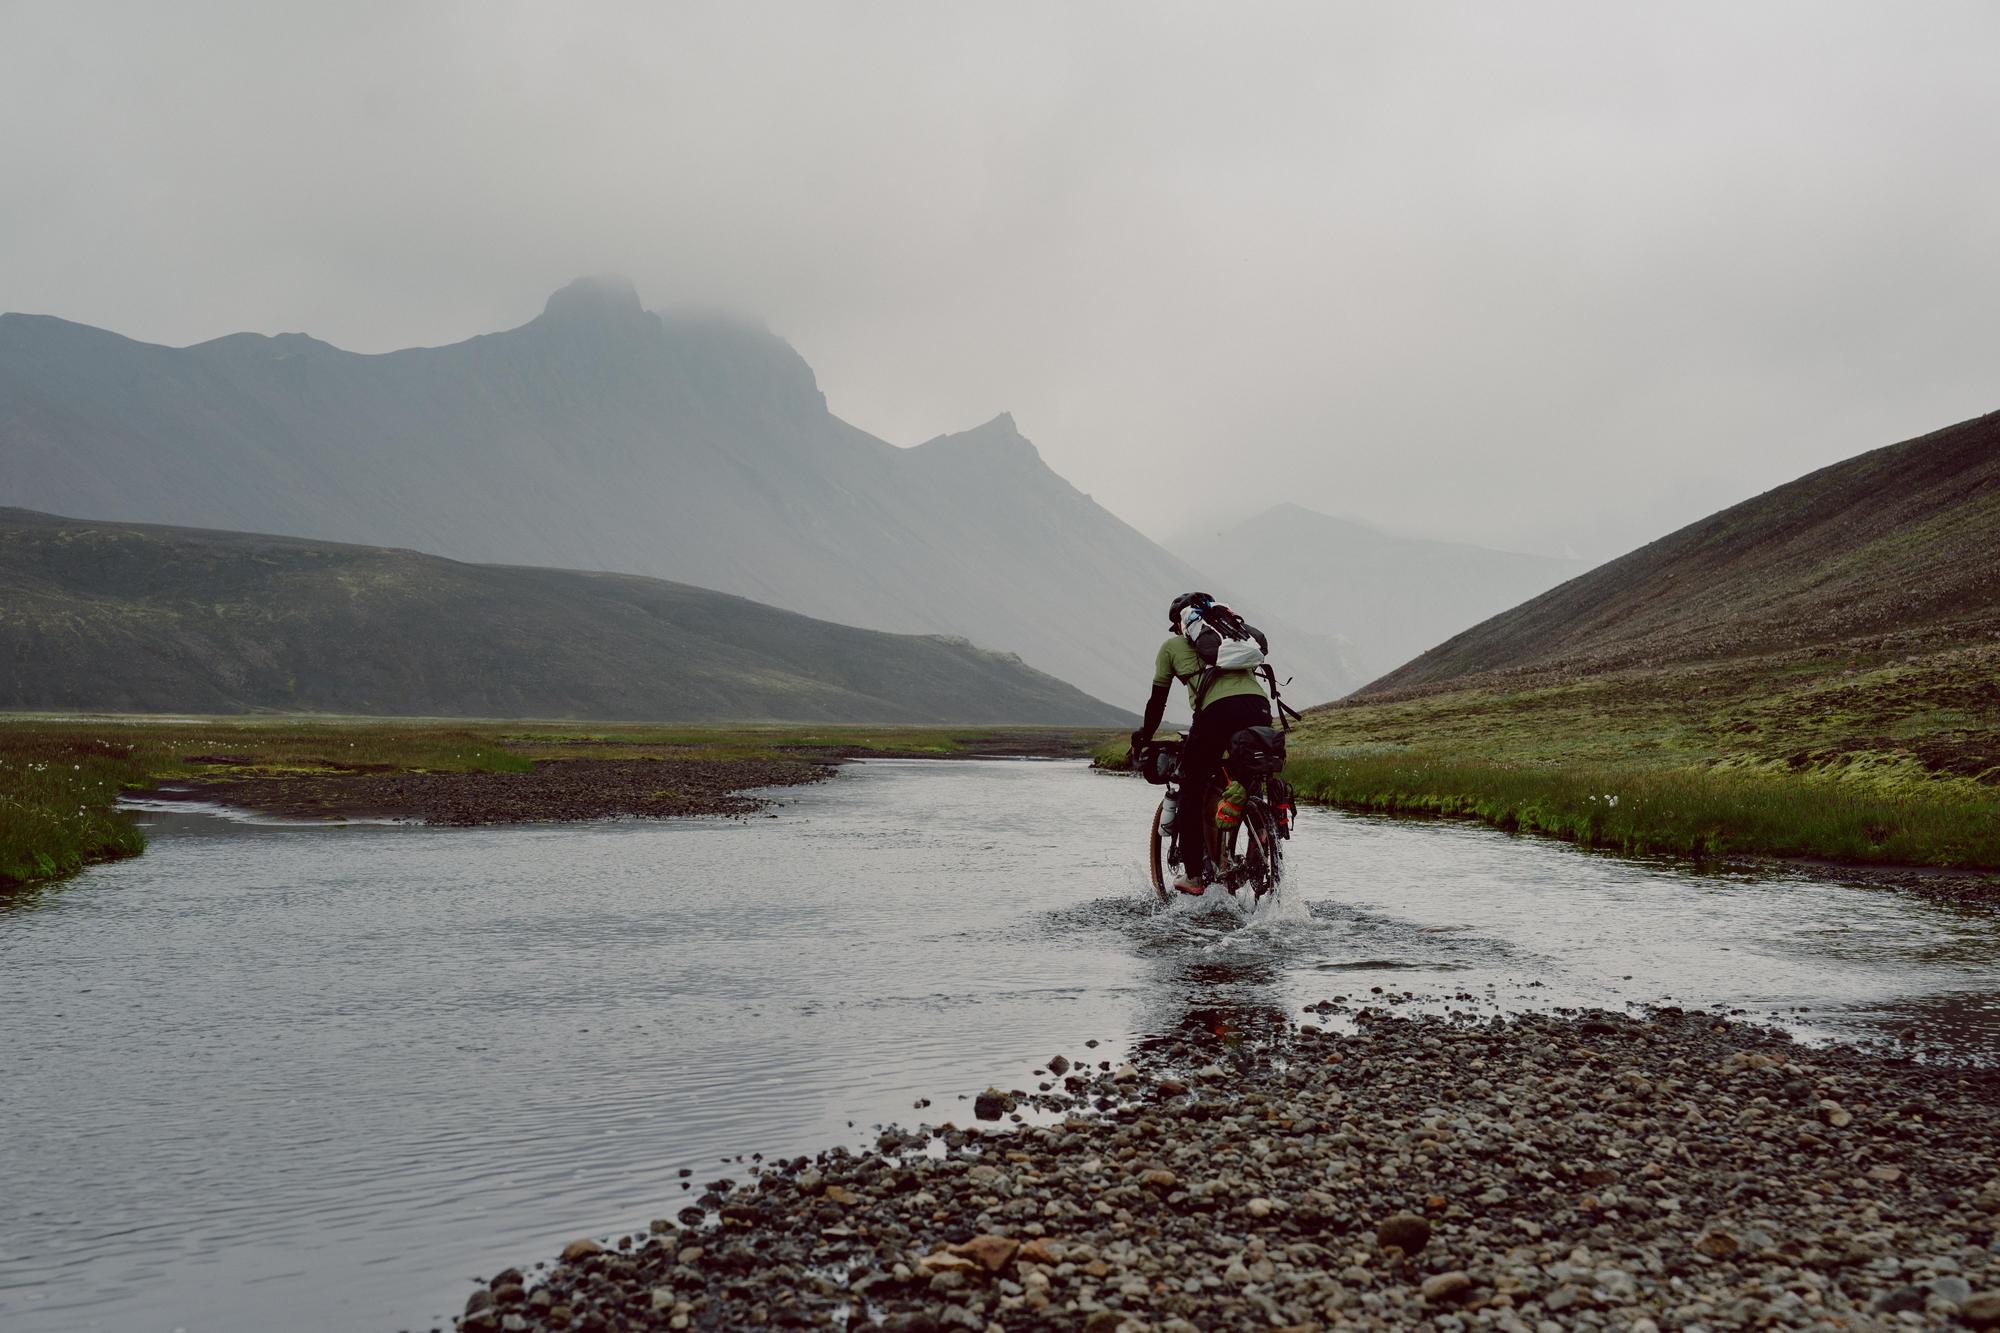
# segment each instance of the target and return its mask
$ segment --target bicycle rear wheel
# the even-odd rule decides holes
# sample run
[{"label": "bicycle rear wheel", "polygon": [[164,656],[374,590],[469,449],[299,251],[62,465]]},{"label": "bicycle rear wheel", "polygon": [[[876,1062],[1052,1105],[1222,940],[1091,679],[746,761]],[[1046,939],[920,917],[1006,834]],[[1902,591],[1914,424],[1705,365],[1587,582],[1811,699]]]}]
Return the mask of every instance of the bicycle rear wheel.
[{"label": "bicycle rear wheel", "polygon": [[1277,892],[1283,876],[1283,851],[1274,815],[1266,801],[1259,799],[1248,803],[1243,820],[1243,860],[1246,880],[1258,900]]}]

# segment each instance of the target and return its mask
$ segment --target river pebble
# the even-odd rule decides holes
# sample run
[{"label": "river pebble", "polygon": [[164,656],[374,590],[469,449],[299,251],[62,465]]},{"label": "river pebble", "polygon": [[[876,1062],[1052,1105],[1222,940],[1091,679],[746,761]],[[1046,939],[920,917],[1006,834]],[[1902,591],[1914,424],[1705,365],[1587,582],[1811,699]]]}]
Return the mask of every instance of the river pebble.
[{"label": "river pebble", "polygon": [[1711,1330],[1745,1328],[2000,1328],[2000,1075],[1837,1048],[1808,1048],[1770,1030],[1680,1011],[1475,1020],[1326,1005],[1314,1017],[1341,1027],[1267,1025],[1223,1038],[1197,1029],[1143,1043],[1130,1069],[1080,1071],[1055,1091],[983,1093],[981,1115],[1004,1106],[1027,1124],[927,1126],[883,1135],[876,1148],[768,1163],[681,1230],[624,1238],[630,1248],[571,1246],[524,1298],[520,1272],[509,1270],[470,1295],[460,1329],[609,1330],[787,1327],[1179,1333],[1197,1329]]}]

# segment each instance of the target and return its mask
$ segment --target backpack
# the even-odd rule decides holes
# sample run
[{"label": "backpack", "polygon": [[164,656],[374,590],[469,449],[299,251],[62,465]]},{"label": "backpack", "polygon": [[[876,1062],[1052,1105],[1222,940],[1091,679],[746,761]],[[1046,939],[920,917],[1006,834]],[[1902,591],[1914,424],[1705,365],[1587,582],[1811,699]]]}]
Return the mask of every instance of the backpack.
[{"label": "backpack", "polygon": [[1261,676],[1268,686],[1270,699],[1277,711],[1282,729],[1300,715],[1279,697],[1279,682],[1266,658],[1269,648],[1267,637],[1228,607],[1203,594],[1182,610],[1182,633],[1205,666],[1195,692],[1194,707],[1198,713],[1218,670],[1248,669]]},{"label": "backpack", "polygon": [[1250,626],[1227,606],[1205,599],[1188,605],[1182,612],[1182,633],[1205,666],[1213,670],[1255,669],[1265,664],[1268,642],[1262,632]]}]

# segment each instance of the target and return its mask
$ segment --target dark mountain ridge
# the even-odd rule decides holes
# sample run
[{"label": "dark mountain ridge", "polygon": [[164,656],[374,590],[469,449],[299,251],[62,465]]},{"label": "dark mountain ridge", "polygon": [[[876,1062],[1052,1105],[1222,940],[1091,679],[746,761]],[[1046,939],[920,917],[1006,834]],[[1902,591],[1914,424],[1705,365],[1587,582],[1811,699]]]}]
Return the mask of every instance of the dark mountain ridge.
[{"label": "dark mountain ridge", "polygon": [[1359,695],[1366,697],[1776,653],[1842,641],[1931,630],[1930,638],[1981,640],[2000,627],[2000,412],[1839,462],[1699,521],[1469,629],[1367,686]]},{"label": "dark mountain ridge", "polygon": [[650,721],[944,722],[1123,726],[1133,718],[1007,655],[980,650],[961,639],[893,635],[816,620],[710,590],[631,575],[461,563],[410,551],[232,532],[75,520],[0,508],[0,708],[153,712],[295,711],[402,716],[531,717]]},{"label": "dark mountain ridge", "polygon": [[[956,634],[1009,651],[1103,699],[1141,699],[1166,601],[1192,586],[1228,594],[1049,471],[1009,416],[911,449],[897,448],[830,415],[809,365],[779,337],[721,315],[647,312],[628,283],[599,279],[572,283],[525,326],[451,345],[364,356],[300,335],[235,335],[187,348],[162,348],[45,316],[0,315],[0,501],[36,510],[412,548],[461,560],[641,573],[730,592],[822,618],[896,632]],[[1336,642],[1276,624],[1302,700],[1333,698],[1358,680]]]}]

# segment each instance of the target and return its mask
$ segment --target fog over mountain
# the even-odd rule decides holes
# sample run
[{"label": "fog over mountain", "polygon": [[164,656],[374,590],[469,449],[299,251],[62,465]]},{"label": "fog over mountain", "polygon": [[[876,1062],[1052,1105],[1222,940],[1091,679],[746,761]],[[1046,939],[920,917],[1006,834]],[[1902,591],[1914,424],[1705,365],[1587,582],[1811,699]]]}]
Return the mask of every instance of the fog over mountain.
[{"label": "fog over mountain", "polygon": [[2000,6],[1975,0],[1777,0],[1616,6],[1582,0],[1397,4],[957,4],[532,3],[319,5],[78,1],[0,5],[0,309],[55,314],[164,344],[301,328],[357,351],[440,345],[531,319],[548,292],[582,271],[625,272],[655,304],[708,303],[762,319],[807,356],[839,417],[903,445],[1012,410],[1057,472],[1154,537],[1284,499],[1417,535],[1600,561],[1817,466],[1991,407],[2000,330],[2000,78]]},{"label": "fog over mountain", "polygon": [[1170,544],[1176,555],[1234,585],[1268,588],[1278,614],[1340,636],[1352,645],[1356,663],[1371,675],[1384,673],[1463,630],[1586,571],[1586,562],[1396,535],[1355,520],[1329,516],[1287,503],[1221,530],[1190,535]]},{"label": "fog over mountain", "polygon": [[779,337],[725,315],[647,312],[629,283],[596,277],[565,286],[528,325],[452,345],[362,356],[300,334],[230,336],[184,349],[151,345],[52,317],[0,315],[0,502],[57,514],[270,533],[409,548],[462,560],[640,573],[733,593],[823,619],[892,632],[962,634],[1127,708],[1142,702],[1167,600],[1191,586],[1223,593],[1270,625],[1301,702],[1329,699],[1360,681],[1341,644],[1288,627],[1258,605],[1259,587],[1233,588],[1196,572],[1054,474],[1008,416],[904,450],[833,417],[808,365]]}]

